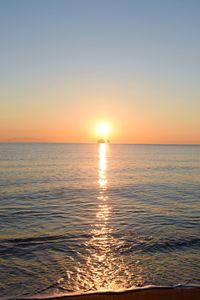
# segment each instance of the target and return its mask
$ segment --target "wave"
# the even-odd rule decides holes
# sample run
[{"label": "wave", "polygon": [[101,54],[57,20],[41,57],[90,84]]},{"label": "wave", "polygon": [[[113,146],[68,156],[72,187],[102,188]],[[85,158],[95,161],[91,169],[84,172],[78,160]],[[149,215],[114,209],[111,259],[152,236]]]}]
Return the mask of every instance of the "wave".
[{"label": "wave", "polygon": [[190,238],[189,236],[189,238],[179,239],[174,240],[174,239],[163,240],[149,243],[145,241],[140,243],[134,244],[129,245],[129,247],[125,247],[125,249],[120,250],[121,254],[126,254],[137,251],[144,252],[148,252],[152,253],[159,252],[164,252],[166,253],[178,250],[189,248],[196,248],[194,249],[200,248],[200,239],[195,237]]},{"label": "wave", "polygon": [[70,252],[73,247],[73,245],[79,243],[80,241],[81,240],[86,239],[90,236],[86,234],[78,234],[78,236],[76,235],[68,234],[66,235],[61,235],[43,236],[35,237],[17,238],[1,239],[0,242],[0,254],[3,259],[3,255],[4,256],[8,257],[13,255],[15,256],[19,256],[23,255],[23,253],[31,247],[32,247],[32,251],[40,249],[40,246],[45,248],[50,247],[55,245],[64,244],[65,246],[66,251],[67,249],[67,244],[70,244]]},{"label": "wave", "polygon": [[[0,242],[0,255],[8,257],[13,255],[16,256],[21,256],[25,252],[31,248],[31,251],[37,250],[41,248],[52,248],[56,249],[57,246],[61,251],[63,245],[63,251],[70,252],[76,252],[78,246],[82,245],[85,247],[84,241],[86,241],[92,236],[86,233],[84,234],[69,234],[61,235],[44,236],[34,237],[17,238],[1,239]],[[131,240],[125,237],[120,238],[124,241],[118,248],[113,250],[120,254],[125,255],[129,254],[133,252],[150,253],[162,252],[166,253],[180,250],[184,250],[188,248],[199,249],[200,247],[200,238],[194,237],[185,237],[182,239],[170,238],[172,239],[160,240],[156,241],[135,239]]]},{"label": "wave", "polygon": [[[81,300],[81,296],[92,297],[94,297],[90,299],[95,299],[95,297],[102,296],[102,297],[111,296],[112,298],[109,297],[108,299],[114,299],[116,294],[118,300],[123,298],[124,296],[129,294],[131,296],[136,293],[146,292],[142,299],[152,299],[153,293],[158,291],[159,297],[154,294],[155,299],[162,299],[160,292],[166,293],[172,291],[173,293],[174,299],[180,299],[180,292],[185,293],[186,291],[191,292],[190,297],[183,299],[197,299],[197,296],[200,295],[200,285],[181,285],[170,286],[162,286],[150,285],[139,287],[135,287],[128,289],[122,289],[114,291],[110,290],[98,291],[84,292],[78,291],[80,292],[58,292],[48,293],[48,288],[32,296],[27,296],[19,298],[15,298],[15,300],[31,300],[38,299],[36,300],[43,299],[75,299],[76,295]],[[151,293],[150,298],[146,298],[147,294],[146,293]],[[171,298],[172,294],[169,294],[169,298]],[[7,299],[11,300],[14,298],[7,298]],[[88,299],[86,298],[84,297],[84,299]],[[195,296],[194,294],[195,291]]]}]

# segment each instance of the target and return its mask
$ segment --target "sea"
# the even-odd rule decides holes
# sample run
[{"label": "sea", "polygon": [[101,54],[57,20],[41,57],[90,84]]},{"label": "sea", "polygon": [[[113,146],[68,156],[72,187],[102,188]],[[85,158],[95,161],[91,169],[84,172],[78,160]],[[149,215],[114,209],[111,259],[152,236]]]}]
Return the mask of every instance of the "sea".
[{"label": "sea", "polygon": [[200,145],[137,145],[103,144],[17,143],[0,143],[0,296],[6,299],[14,297],[19,298],[41,295],[45,297],[101,291],[118,291],[150,286],[155,286],[200,285]]}]

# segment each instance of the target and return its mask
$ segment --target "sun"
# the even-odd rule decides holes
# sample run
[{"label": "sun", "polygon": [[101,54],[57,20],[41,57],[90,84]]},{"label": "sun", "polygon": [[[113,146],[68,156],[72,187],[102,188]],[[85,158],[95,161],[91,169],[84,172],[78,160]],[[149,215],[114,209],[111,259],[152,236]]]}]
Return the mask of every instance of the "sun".
[{"label": "sun", "polygon": [[105,121],[98,123],[96,129],[97,135],[102,138],[108,138],[109,135],[111,130],[110,124],[107,122],[103,122]]}]

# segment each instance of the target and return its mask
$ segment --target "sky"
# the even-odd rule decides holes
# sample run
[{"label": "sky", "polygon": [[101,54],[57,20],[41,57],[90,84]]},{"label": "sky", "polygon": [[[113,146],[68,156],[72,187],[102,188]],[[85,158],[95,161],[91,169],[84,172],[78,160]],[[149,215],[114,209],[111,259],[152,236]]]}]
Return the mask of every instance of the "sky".
[{"label": "sky", "polygon": [[108,122],[111,127],[110,140],[117,143],[200,144],[200,2],[196,0],[170,0],[166,1],[156,0],[91,0],[0,0],[0,141],[19,142],[95,142],[98,138],[95,132],[96,123],[103,120]]}]

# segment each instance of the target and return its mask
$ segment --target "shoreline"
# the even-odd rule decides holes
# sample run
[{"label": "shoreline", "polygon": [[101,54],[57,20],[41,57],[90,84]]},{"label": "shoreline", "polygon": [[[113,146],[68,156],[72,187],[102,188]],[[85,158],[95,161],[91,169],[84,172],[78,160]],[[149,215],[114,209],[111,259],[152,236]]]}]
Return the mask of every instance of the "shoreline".
[{"label": "shoreline", "polygon": [[84,293],[79,294],[71,293],[67,294],[69,295],[63,294],[58,295],[52,294],[52,295],[38,294],[32,297],[14,298],[10,299],[25,300],[38,300],[42,299],[61,300],[103,300],[124,300],[122,299],[129,300],[200,300],[200,286],[188,286],[166,287],[156,287],[152,286],[152,287],[137,288],[129,290],[119,291],[112,291]]}]

